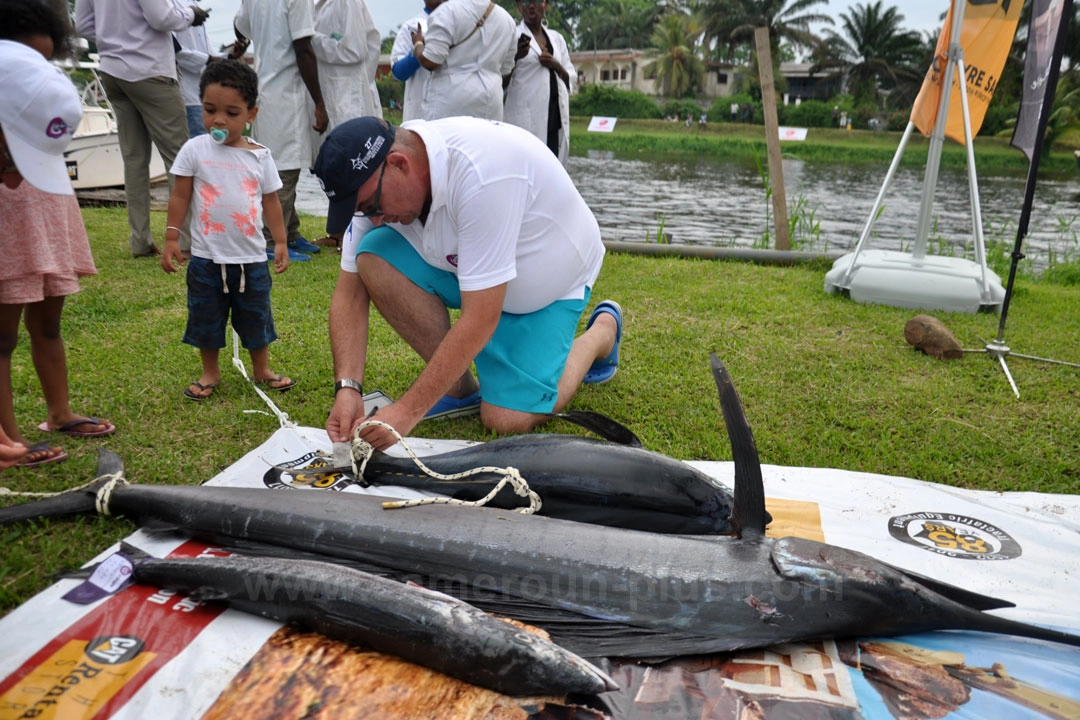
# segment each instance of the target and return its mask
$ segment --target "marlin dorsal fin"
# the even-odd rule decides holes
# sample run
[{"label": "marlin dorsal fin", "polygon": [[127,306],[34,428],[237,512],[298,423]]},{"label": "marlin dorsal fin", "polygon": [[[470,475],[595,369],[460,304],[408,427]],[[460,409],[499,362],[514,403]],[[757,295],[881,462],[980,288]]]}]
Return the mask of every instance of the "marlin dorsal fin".
[{"label": "marlin dorsal fin", "polygon": [[767,517],[760,461],[753,435],[738,395],[726,369],[715,354],[710,353],[712,372],[718,391],[723,416],[732,450],[734,465],[734,498],[731,523],[739,537],[748,539],[764,536]]}]

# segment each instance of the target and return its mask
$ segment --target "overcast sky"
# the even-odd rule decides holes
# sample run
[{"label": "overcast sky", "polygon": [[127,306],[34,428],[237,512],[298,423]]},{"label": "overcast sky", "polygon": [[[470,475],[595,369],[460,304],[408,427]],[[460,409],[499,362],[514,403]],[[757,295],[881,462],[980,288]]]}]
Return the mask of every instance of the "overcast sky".
[{"label": "overcast sky", "polygon": [[[903,2],[886,0],[885,6],[895,5],[901,8],[901,14],[905,17],[903,27],[920,31],[937,29],[940,25],[939,16],[949,8],[949,0],[910,0]],[[383,36],[397,29],[405,21],[422,11],[423,0],[367,0],[367,4]],[[233,41],[232,21],[241,0],[202,0],[200,6],[212,10],[207,25],[212,48]],[[816,7],[813,11],[830,15],[837,18],[860,0],[830,0],[829,5]],[[861,4],[867,4],[872,0],[861,0]]]}]

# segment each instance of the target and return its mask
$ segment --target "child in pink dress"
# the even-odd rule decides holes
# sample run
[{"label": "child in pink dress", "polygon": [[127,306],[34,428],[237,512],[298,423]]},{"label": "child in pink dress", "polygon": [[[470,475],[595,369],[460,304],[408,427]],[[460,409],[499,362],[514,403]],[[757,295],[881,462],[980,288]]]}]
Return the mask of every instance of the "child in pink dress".
[{"label": "child in pink dress", "polygon": [[15,420],[11,373],[12,357],[18,341],[20,321],[24,322],[30,338],[31,356],[47,405],[47,418],[37,428],[77,437],[95,437],[116,431],[110,421],[78,415],[70,408],[66,353],[61,331],[61,318],[66,296],[79,291],[79,278],[97,273],[80,213],[62,156],[81,118],[82,105],[70,80],[46,60],[67,47],[71,31],[66,17],[41,0],[0,1],[0,158],[2,162],[0,195],[0,266],[0,466],[31,467],[66,459],[64,449],[45,442],[28,445]]}]

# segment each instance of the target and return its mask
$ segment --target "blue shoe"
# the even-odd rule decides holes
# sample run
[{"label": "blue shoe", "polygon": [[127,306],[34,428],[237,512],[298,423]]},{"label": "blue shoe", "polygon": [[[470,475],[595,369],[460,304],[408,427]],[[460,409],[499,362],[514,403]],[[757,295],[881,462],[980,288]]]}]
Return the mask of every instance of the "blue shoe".
[{"label": "blue shoe", "polygon": [[299,237],[294,240],[288,242],[288,247],[292,250],[307,254],[312,254],[319,253],[322,249],[317,245],[310,242],[304,237]]},{"label": "blue shoe", "polygon": [[427,420],[434,419],[445,419],[461,417],[476,414],[480,411],[481,396],[479,391],[459,399],[446,395],[427,412],[423,419]]},{"label": "blue shoe", "polygon": [[621,305],[612,300],[604,300],[597,305],[589,319],[586,329],[590,328],[601,313],[609,313],[615,318],[617,325],[617,331],[615,343],[610,353],[605,357],[593,363],[584,377],[583,384],[601,384],[607,382],[613,378],[617,372],[619,360],[619,351],[623,329]]},{"label": "blue shoe", "polygon": [[[289,248],[288,255],[290,262],[299,262],[311,260],[310,256],[309,256]],[[269,261],[274,261],[274,251],[271,247],[266,249],[266,254]]]}]

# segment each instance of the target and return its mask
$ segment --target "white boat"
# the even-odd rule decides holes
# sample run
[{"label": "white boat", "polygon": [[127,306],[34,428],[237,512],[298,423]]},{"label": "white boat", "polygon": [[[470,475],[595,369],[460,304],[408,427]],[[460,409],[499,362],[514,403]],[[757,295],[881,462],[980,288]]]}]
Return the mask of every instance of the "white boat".
[{"label": "white boat", "polygon": [[[82,89],[83,116],[64,156],[70,178],[74,189],[81,190],[124,186],[124,170],[115,115],[102,86],[97,72],[98,66],[96,55],[90,54],[90,60],[66,64],[62,66],[67,70],[79,69],[89,71],[90,79]],[[164,163],[156,148],[151,146],[150,183],[156,183],[167,179]]]}]

